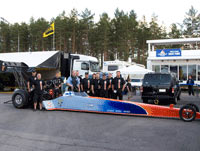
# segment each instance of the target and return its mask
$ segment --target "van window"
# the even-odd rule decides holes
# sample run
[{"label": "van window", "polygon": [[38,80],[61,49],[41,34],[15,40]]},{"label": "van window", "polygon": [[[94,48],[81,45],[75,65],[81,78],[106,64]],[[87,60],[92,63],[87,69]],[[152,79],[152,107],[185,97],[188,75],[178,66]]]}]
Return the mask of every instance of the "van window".
[{"label": "van window", "polygon": [[81,70],[89,70],[89,64],[87,63],[81,63]]},{"label": "van window", "polygon": [[171,76],[168,74],[147,74],[146,76],[145,74],[144,81],[143,79],[144,84],[166,84],[170,83],[171,79]]},{"label": "van window", "polygon": [[108,67],[108,71],[113,71],[118,70],[118,66],[116,65],[109,65]]}]

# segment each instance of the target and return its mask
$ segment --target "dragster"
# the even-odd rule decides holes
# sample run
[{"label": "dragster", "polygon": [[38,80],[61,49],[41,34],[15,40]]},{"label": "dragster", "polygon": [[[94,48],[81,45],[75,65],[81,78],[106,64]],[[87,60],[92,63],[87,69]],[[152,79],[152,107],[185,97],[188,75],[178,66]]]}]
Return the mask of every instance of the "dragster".
[{"label": "dragster", "polygon": [[195,119],[200,119],[200,115],[199,110],[197,106],[193,104],[189,104],[184,106],[181,108],[174,108],[172,104],[168,107],[141,103],[129,101],[125,101],[112,99],[88,96],[86,93],[80,93],[76,92],[66,91],[62,96],[52,100],[47,100],[43,101],[43,107],[47,110],[62,110],[73,111],[86,112],[115,114],[130,115],[140,116],[147,117],[152,117],[173,118],[179,118],[185,121],[191,121]]}]

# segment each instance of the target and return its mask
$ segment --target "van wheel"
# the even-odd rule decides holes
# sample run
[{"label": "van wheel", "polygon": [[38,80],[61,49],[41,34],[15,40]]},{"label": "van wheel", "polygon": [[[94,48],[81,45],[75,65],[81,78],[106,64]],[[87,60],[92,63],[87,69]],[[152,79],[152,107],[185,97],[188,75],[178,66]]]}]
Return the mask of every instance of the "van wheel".
[{"label": "van wheel", "polygon": [[148,99],[143,99],[143,103],[148,103]]},{"label": "van wheel", "polygon": [[25,91],[23,90],[19,90],[15,91],[12,97],[12,102],[14,107],[18,108],[22,108],[26,106],[28,103],[28,97]]},{"label": "van wheel", "polygon": [[186,122],[190,122],[194,120],[196,116],[196,112],[195,108],[190,105],[186,105],[182,107],[181,108],[179,112],[180,119]]}]

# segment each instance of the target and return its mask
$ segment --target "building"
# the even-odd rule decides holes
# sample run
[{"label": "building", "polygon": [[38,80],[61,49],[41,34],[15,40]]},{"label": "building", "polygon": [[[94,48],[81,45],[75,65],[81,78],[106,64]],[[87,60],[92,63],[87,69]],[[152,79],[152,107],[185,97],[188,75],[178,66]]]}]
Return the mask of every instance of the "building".
[{"label": "building", "polygon": [[[182,39],[171,39],[151,40],[147,40],[148,48],[147,69],[152,70],[156,72],[168,72],[175,73],[178,79],[185,82],[190,74],[196,82],[200,82],[200,47],[199,49],[200,43],[200,38],[184,38]],[[189,47],[185,49],[185,46],[189,46]]]}]

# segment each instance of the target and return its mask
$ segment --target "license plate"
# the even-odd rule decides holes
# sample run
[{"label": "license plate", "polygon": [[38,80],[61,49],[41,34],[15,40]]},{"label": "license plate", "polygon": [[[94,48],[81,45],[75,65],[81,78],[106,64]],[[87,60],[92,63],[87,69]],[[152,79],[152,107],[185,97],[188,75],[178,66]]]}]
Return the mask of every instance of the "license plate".
[{"label": "license plate", "polygon": [[159,89],[159,92],[166,92],[166,89]]}]

